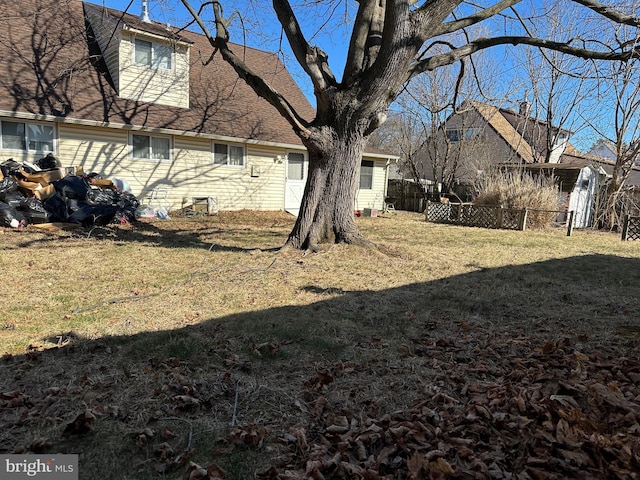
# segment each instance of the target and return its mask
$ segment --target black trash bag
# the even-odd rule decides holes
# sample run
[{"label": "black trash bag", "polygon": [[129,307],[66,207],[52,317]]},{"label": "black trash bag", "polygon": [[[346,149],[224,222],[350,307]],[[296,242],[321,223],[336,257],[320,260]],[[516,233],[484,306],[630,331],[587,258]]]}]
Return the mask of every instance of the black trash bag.
[{"label": "black trash bag", "polygon": [[121,224],[124,225],[132,223],[136,220],[136,207],[129,206],[127,207],[120,207],[117,212],[113,219],[113,223]]},{"label": "black trash bag", "polygon": [[80,209],[86,202],[85,200],[81,200],[65,198],[65,203],[66,201],[68,215],[70,215]]},{"label": "black trash bag", "polygon": [[96,225],[103,226],[107,225],[112,222],[115,216],[118,211],[119,207],[114,205],[100,205],[82,204],[81,207],[68,217],[68,221],[72,223],[78,223],[85,227]]},{"label": "black trash bag", "polygon": [[3,194],[11,192],[16,191],[18,185],[15,179],[8,177],[4,177],[0,182],[0,196]]},{"label": "black trash bag", "polygon": [[46,211],[44,204],[41,200],[35,197],[31,197],[29,198],[25,198],[20,208],[20,210],[27,212],[27,211],[31,211],[36,212],[45,213]]},{"label": "black trash bag", "polygon": [[71,199],[65,198],[61,193],[57,193],[45,200],[44,205],[45,209],[49,214],[53,221],[68,222],[71,215],[76,212],[85,204],[83,201],[79,201],[75,199]]},{"label": "black trash bag", "polygon": [[133,210],[137,209],[140,205],[140,201],[132,193],[124,191],[120,193],[120,198],[119,205],[126,209],[133,208]]},{"label": "black trash bag", "polygon": [[117,204],[120,199],[120,196],[116,190],[95,188],[94,189],[90,189],[87,196],[87,200],[94,204],[110,205]]},{"label": "black trash bag", "polygon": [[35,161],[34,164],[42,170],[48,170],[55,169],[61,166],[60,162],[57,159],[52,153],[48,153],[45,157]]},{"label": "black trash bag", "polygon": [[10,206],[19,210],[22,206],[27,197],[17,190],[9,192],[0,193],[0,201],[2,201]]},{"label": "black trash bag", "polygon": [[64,198],[82,200],[86,200],[90,187],[89,183],[87,182],[86,178],[73,175],[68,175],[54,183],[54,186],[57,192],[61,194]]},{"label": "black trash bag", "polygon": [[112,221],[112,223],[122,225],[127,225],[131,223],[132,221],[129,215],[125,210],[121,209],[117,210]]},{"label": "black trash bag", "polygon": [[136,219],[136,211],[140,205],[139,200],[132,194],[128,192],[122,192],[120,195],[120,200],[117,204],[121,207],[119,211],[114,219],[114,222],[122,224],[133,223]]},{"label": "black trash bag", "polygon": [[34,197],[29,198],[25,198],[19,210],[23,213],[30,223],[41,223],[45,222],[50,221],[50,215],[46,210],[42,201]]},{"label": "black trash bag", "polygon": [[19,163],[11,158],[0,164],[0,169],[5,177],[11,176],[15,176],[19,174],[22,167]]},{"label": "black trash bag", "polygon": [[69,216],[68,203],[66,199],[59,193],[55,193],[45,201],[43,205],[51,220],[52,221],[66,222]]},{"label": "black trash bag", "polygon": [[15,208],[10,206],[4,202],[0,202],[0,222],[8,227],[15,228],[22,228],[27,226],[28,222],[26,218]]}]

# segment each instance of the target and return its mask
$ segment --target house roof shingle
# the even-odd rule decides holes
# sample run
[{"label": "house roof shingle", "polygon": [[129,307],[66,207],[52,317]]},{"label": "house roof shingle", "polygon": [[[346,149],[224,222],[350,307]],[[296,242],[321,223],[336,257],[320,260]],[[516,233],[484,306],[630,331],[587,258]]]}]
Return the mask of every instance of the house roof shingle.
[{"label": "house roof shingle", "polygon": [[523,137],[502,114],[501,110],[497,107],[485,104],[475,101],[469,102],[483,118],[508,144],[526,163],[535,163],[534,153],[529,143],[525,141]]},{"label": "house roof shingle", "polygon": [[[107,9],[104,14],[115,16],[132,28],[180,40],[191,44],[190,109],[134,101],[118,97],[91,31],[86,24],[81,0],[3,0],[3,14],[0,18],[0,48],[4,52],[0,56],[0,111],[28,114],[46,115],[105,124],[166,129],[283,144],[302,145],[300,140],[289,125],[270,104],[256,95],[218,55],[211,58],[213,49],[204,35],[155,23],[148,24],[131,15]],[[232,47],[248,65],[285,96],[303,118],[313,120],[315,111],[276,54],[232,43]],[[87,8],[103,8],[87,4]]]},{"label": "house roof shingle", "polygon": [[[470,100],[465,103],[471,105],[522,160],[526,163],[544,162],[547,154],[547,138],[548,132],[547,123],[539,119],[512,110],[489,105],[474,100]],[[555,132],[562,132],[566,134],[571,133],[564,129],[552,126],[551,130]]]}]

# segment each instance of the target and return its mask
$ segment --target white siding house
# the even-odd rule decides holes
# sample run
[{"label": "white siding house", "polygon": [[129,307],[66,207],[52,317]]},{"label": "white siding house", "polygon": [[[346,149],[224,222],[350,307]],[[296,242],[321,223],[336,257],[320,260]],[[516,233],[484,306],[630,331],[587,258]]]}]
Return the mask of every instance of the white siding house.
[{"label": "white siding house", "polygon": [[[301,197],[300,178],[289,178],[297,162],[301,162],[302,182],[306,177],[306,150],[291,128],[270,104],[257,96],[218,55],[211,58],[212,48],[204,36],[187,30],[181,31],[159,23],[142,21],[138,17],[78,0],[5,0],[0,26],[6,37],[0,57],[0,162],[12,158],[17,161],[34,161],[52,151],[63,166],[82,166],[85,173],[95,172],[106,178],[127,181],[135,195],[144,202],[160,196],[168,209],[178,209],[196,197],[216,197],[219,209],[288,210],[295,213]],[[283,92],[302,117],[314,119],[315,111],[275,54],[241,46],[246,63]],[[355,209],[383,208],[388,160],[394,156],[371,151],[364,156],[365,181],[358,192]],[[46,35],[48,43],[38,62],[33,62],[33,40]]]}]

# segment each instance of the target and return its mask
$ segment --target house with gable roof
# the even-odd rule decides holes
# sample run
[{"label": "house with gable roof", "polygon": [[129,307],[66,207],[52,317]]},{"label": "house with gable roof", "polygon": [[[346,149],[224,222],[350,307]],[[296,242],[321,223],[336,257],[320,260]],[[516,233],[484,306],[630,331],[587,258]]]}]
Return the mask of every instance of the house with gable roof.
[{"label": "house with gable roof", "polygon": [[[297,214],[308,170],[307,151],[292,129],[271,105],[256,95],[214,51],[204,35],[149,20],[143,13],[140,17],[79,0],[4,0],[0,28],[0,159],[31,163],[51,152],[64,167],[82,166],[85,173],[95,172],[108,179],[117,179],[130,186],[132,193],[144,201],[159,198],[169,210],[179,208],[197,197],[217,198],[218,209],[286,210]],[[302,116],[312,121],[316,112],[276,54],[240,45],[232,45],[251,68],[282,92]],[[362,159],[356,209],[383,208],[390,154],[371,150]]]},{"label": "house with gable roof", "polygon": [[601,158],[605,160],[615,161],[617,157],[616,146],[611,142],[607,140],[603,139],[599,139],[589,150],[588,154],[594,156]]},{"label": "house with gable roof", "polygon": [[445,177],[455,178],[455,185],[472,186],[486,170],[497,164],[513,164],[558,163],[568,144],[569,131],[556,127],[548,128],[546,122],[531,117],[529,103],[523,102],[519,112],[474,101],[466,101],[447,120],[431,143],[435,147],[427,154],[436,157],[435,161],[425,157],[424,161],[439,164],[439,178],[429,178],[440,182]]},{"label": "house with gable roof", "polygon": [[[569,141],[571,131],[553,126],[549,126],[546,122],[531,116],[529,103],[523,101],[518,112],[474,101],[468,101],[463,103],[457,112],[450,116],[432,143],[435,147],[430,154],[435,160],[426,155],[422,162],[440,164],[440,178],[430,178],[437,182],[447,177],[454,178],[453,193],[464,200],[472,200],[477,183],[488,170],[497,167],[528,171],[537,175],[552,176],[556,181],[560,191],[559,203],[562,208],[575,213],[575,227],[587,227],[593,221],[595,201],[599,186],[606,180],[610,161],[591,155],[582,154]],[[430,168],[424,168],[424,172],[429,172]]]}]

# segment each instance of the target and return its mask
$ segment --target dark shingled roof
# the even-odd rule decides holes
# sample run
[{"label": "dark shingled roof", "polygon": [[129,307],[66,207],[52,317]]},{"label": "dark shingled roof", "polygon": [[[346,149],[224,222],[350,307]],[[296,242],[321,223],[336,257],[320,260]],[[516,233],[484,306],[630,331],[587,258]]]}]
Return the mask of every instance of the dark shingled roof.
[{"label": "dark shingled roof", "polygon": [[[186,109],[123,99],[118,97],[93,35],[85,20],[82,1],[78,0],[2,0],[2,16],[0,20],[0,110],[47,115],[91,121],[187,131],[272,142],[301,145],[300,140],[276,109],[255,94],[217,54],[208,64],[213,49],[204,35],[172,28],[168,32],[166,24],[141,22],[137,17],[105,8],[104,14],[120,18],[129,27],[191,43],[190,108]],[[305,119],[313,120],[315,111],[276,54],[238,45],[232,45],[233,50],[288,100]],[[100,6],[87,4],[88,8],[104,9]]]}]

